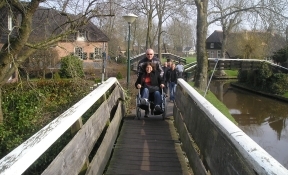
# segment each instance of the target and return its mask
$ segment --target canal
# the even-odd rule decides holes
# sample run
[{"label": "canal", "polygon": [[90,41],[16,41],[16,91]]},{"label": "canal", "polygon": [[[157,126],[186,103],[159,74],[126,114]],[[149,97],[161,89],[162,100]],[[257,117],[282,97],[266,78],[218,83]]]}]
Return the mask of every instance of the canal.
[{"label": "canal", "polygon": [[261,96],[247,91],[232,87],[230,85],[228,81],[213,80],[210,85],[210,89],[217,97],[221,101],[227,106],[232,116],[234,117],[238,124],[238,127],[241,129],[272,156],[285,167],[288,169],[288,130],[287,126],[288,110],[288,103]]}]

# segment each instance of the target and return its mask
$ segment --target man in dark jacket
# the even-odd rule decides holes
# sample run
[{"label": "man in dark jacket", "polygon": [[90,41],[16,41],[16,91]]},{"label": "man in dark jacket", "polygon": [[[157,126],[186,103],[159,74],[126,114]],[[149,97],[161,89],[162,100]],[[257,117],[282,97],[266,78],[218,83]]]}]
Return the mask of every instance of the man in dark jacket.
[{"label": "man in dark jacket", "polygon": [[137,67],[138,76],[142,73],[146,72],[145,71],[144,69],[143,71],[143,66],[148,62],[154,63],[156,67],[156,71],[159,71],[161,77],[163,77],[164,72],[161,66],[161,62],[158,58],[154,56],[154,52],[153,49],[147,49],[146,52],[146,57],[140,60]]},{"label": "man in dark jacket", "polygon": [[177,70],[175,68],[175,63],[173,63],[172,62],[171,67],[167,72],[166,77],[167,82],[168,80],[169,86],[169,91],[170,101],[173,102],[174,102],[175,98],[175,95],[177,83],[178,76],[177,75]]},{"label": "man in dark jacket", "polygon": [[163,78],[165,85],[164,89],[163,89],[166,95],[167,95],[168,83],[166,79],[166,76],[167,72],[170,68],[169,69],[168,64],[169,63],[165,62],[162,68],[164,72],[163,77]]}]

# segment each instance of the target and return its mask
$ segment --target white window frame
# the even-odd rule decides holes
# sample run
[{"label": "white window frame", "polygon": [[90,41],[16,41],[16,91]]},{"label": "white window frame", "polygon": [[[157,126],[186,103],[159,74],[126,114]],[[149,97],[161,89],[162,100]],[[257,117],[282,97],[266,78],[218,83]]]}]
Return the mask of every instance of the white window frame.
[{"label": "white window frame", "polygon": [[95,57],[98,56],[102,57],[102,48],[99,48],[95,47],[94,51],[94,55]]},{"label": "white window frame", "polygon": [[74,50],[74,55],[80,58],[81,59],[83,59],[83,48],[81,47],[75,47]]},{"label": "white window frame", "polygon": [[8,17],[8,26],[7,26],[9,31],[12,31],[13,27],[12,16],[9,12]]},{"label": "white window frame", "polygon": [[214,58],[214,51],[210,51],[210,58]]},{"label": "white window frame", "polygon": [[217,53],[217,58],[220,58],[221,56],[221,50],[218,50]]},{"label": "white window frame", "polygon": [[214,48],[214,43],[210,43],[210,48]]},{"label": "white window frame", "polygon": [[86,41],[86,31],[78,31],[77,34],[77,39],[75,40],[82,41]]}]

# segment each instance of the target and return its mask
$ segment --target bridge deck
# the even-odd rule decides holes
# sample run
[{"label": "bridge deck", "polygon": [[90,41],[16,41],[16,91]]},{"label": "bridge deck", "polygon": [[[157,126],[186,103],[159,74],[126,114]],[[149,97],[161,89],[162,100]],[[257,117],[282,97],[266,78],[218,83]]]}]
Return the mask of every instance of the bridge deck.
[{"label": "bridge deck", "polygon": [[163,121],[160,116],[151,116],[148,118],[141,118],[141,120],[134,119],[135,115],[131,117],[125,117],[123,123],[119,136],[117,140],[111,160],[105,174],[172,174],[193,174],[191,170],[189,169],[181,148],[178,136],[173,124],[172,110],[173,106],[173,103],[168,103],[168,117]]}]

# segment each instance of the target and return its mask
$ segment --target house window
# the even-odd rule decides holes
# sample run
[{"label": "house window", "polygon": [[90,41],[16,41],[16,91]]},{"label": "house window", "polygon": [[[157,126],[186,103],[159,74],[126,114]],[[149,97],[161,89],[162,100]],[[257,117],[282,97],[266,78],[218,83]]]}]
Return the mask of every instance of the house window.
[{"label": "house window", "polygon": [[97,48],[96,46],[94,53],[96,58],[97,58],[101,59],[102,55],[102,49],[101,48]]},{"label": "house window", "polygon": [[78,31],[77,36],[77,40],[80,41],[85,41],[86,39],[86,31]]},{"label": "house window", "polygon": [[221,58],[221,51],[219,49],[217,52],[217,58]]},{"label": "house window", "polygon": [[214,51],[210,51],[210,58],[214,58]]},{"label": "house window", "polygon": [[82,57],[83,60],[87,60],[87,52],[83,52]]},{"label": "house window", "polygon": [[214,48],[214,43],[210,43],[210,48]]},{"label": "house window", "polygon": [[12,26],[13,28],[12,23],[12,15],[10,14],[8,14],[8,30],[11,31],[12,31]]},{"label": "house window", "polygon": [[83,48],[79,47],[76,47],[75,50],[75,56],[77,56],[82,59],[83,59]]},{"label": "house window", "polygon": [[94,59],[94,53],[89,53],[89,59],[92,60]]}]

